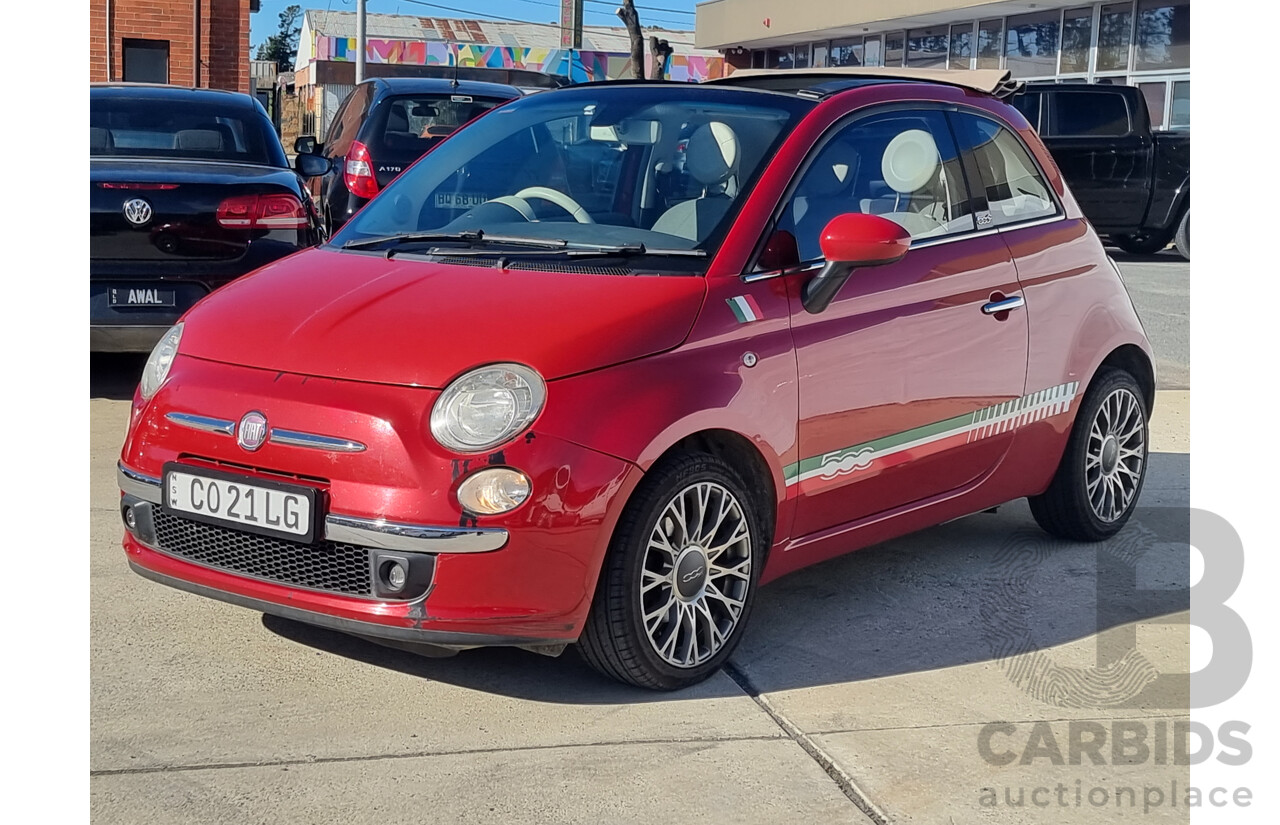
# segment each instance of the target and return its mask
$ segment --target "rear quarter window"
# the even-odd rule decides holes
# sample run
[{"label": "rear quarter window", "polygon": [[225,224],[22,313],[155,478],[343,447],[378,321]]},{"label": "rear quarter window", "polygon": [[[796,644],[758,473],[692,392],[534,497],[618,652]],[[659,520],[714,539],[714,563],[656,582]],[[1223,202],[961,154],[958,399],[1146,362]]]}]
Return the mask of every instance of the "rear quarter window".
[{"label": "rear quarter window", "polygon": [[1051,135],[1059,137],[1120,137],[1131,133],[1131,120],[1125,97],[1118,93],[1090,91],[1079,93],[1056,91],[1051,96]]},{"label": "rear quarter window", "polygon": [[1058,213],[1057,204],[1041,171],[1019,137],[1010,130],[989,119],[964,113],[952,114],[963,151],[970,153],[980,173],[992,225],[997,226],[1050,217]]}]

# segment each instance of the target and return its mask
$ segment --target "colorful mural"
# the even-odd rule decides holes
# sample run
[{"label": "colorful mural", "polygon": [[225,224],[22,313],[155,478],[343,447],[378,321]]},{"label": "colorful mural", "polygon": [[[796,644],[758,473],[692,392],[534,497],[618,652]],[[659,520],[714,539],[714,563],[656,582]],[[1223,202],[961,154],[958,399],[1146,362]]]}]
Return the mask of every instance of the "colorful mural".
[{"label": "colorful mural", "polygon": [[[496,46],[414,41],[368,39],[365,60],[370,63],[450,66],[454,65],[495,68],[523,68],[569,77],[576,82],[619,78],[631,75],[629,55],[608,52]],[[695,82],[722,76],[725,61],[720,57],[680,55],[672,55],[668,68],[668,79],[675,81]],[[355,61],[355,38],[317,36],[314,59],[321,61]]]}]

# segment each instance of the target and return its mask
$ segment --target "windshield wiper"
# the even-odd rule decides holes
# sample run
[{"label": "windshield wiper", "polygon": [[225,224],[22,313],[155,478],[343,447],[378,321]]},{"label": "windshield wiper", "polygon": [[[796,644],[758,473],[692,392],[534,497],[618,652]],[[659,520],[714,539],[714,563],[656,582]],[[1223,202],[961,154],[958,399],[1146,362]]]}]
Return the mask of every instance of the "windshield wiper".
[{"label": "windshield wiper", "polygon": [[501,244],[532,247],[540,249],[557,250],[565,248],[568,242],[560,240],[547,240],[535,238],[486,234],[483,230],[450,233],[429,233],[409,232],[352,240],[343,244],[342,249],[356,249],[387,245],[393,246],[410,243],[459,242],[473,244]]},{"label": "windshield wiper", "polygon": [[[556,241],[554,246],[527,251],[519,251],[512,254],[525,255],[551,255],[575,257],[620,257],[643,256],[691,257],[704,258],[708,253],[702,249],[651,248],[641,243],[614,245],[593,244],[565,241]],[[467,250],[450,250],[449,254],[455,256],[480,256],[500,254],[490,249],[469,249]],[[486,236],[484,240],[492,240],[495,236]]]}]

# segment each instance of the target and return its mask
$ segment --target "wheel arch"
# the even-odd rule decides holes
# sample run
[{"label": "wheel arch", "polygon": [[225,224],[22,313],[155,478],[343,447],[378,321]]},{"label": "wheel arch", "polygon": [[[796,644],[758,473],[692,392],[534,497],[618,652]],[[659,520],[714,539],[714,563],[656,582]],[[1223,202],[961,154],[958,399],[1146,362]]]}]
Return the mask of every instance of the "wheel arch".
[{"label": "wheel arch", "polygon": [[655,461],[653,466],[674,459],[683,454],[700,452],[714,455],[726,461],[742,476],[753,503],[765,517],[767,539],[764,550],[765,561],[776,536],[779,516],[779,497],[773,471],[763,453],[753,441],[740,433],[723,428],[711,428],[690,433],[669,446]]},{"label": "wheel arch", "polygon": [[1112,350],[1100,363],[1090,380],[1090,386],[1094,383],[1103,368],[1112,367],[1125,371],[1135,378],[1143,392],[1147,416],[1151,416],[1155,398],[1155,380],[1154,367],[1146,352],[1135,344],[1124,344]]}]

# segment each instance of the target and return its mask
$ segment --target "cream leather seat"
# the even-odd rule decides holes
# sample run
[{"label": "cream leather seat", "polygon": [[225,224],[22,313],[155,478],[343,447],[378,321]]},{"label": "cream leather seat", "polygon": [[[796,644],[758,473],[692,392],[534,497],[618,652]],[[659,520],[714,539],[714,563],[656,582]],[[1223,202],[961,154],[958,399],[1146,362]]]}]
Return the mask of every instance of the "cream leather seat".
[{"label": "cream leather seat", "polygon": [[696,241],[702,241],[722,219],[734,200],[728,193],[729,186],[735,185],[741,154],[739,141],[733,129],[723,122],[712,121],[697,128],[690,137],[686,149],[685,168],[694,179],[704,187],[704,194],[699,198],[679,203],[665,211],[651,227],[652,231]]},{"label": "cream leather seat", "polygon": [[941,167],[939,151],[933,137],[923,129],[911,129],[898,134],[887,145],[882,156],[881,169],[884,181],[894,194],[886,197],[861,200],[861,212],[880,215],[899,224],[914,238],[942,233],[947,220],[948,185]]}]

